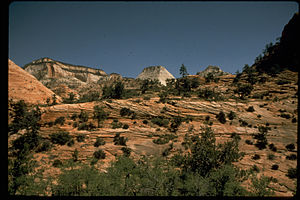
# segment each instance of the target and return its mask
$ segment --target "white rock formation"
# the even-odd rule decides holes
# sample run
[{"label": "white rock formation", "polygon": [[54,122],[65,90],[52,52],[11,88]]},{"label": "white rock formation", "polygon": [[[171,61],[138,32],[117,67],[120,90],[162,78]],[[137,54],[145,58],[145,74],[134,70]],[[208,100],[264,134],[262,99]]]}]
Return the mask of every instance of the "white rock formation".
[{"label": "white rock formation", "polygon": [[166,85],[166,80],[169,79],[175,79],[175,78],[171,73],[167,71],[165,67],[161,66],[149,66],[151,67],[144,68],[144,70],[138,75],[136,79],[146,80],[147,79],[154,80],[158,80],[162,85]]}]

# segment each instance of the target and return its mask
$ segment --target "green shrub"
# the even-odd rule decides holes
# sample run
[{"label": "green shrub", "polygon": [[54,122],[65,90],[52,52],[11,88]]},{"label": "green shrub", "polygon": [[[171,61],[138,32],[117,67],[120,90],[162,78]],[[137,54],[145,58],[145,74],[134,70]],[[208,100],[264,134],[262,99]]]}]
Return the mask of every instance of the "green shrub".
[{"label": "green shrub", "polygon": [[129,116],[133,114],[135,112],[133,111],[132,111],[128,108],[123,108],[120,110],[120,114],[123,118],[125,116]]},{"label": "green shrub", "polygon": [[245,97],[250,95],[253,89],[253,86],[251,84],[247,84],[243,85],[242,84],[238,84],[236,90],[235,88],[234,93],[237,93],[240,97],[241,99],[245,99]]},{"label": "green shrub", "polygon": [[114,120],[111,124],[113,129],[120,128],[124,125],[120,122]]},{"label": "green shrub", "polygon": [[257,147],[261,150],[266,148],[267,143],[268,144],[266,136],[268,131],[269,130],[267,126],[263,127],[265,126],[259,126],[258,129],[259,129],[259,133],[255,134],[254,137],[256,140],[257,138],[257,141],[255,145]]},{"label": "green shrub", "polygon": [[165,144],[169,142],[169,139],[163,138],[159,138],[157,139],[153,139],[152,142],[156,144]]},{"label": "green shrub", "polygon": [[286,155],[286,159],[291,160],[296,160],[297,159],[297,155],[295,154],[291,154],[287,156]]},{"label": "green shrub", "polygon": [[55,126],[57,124],[64,125],[65,121],[65,117],[63,116],[56,118],[54,122]]},{"label": "green shrub", "polygon": [[275,155],[273,154],[268,154],[268,159],[270,160],[274,160],[275,159]]},{"label": "green shrub", "polygon": [[270,150],[273,150],[271,151],[275,152],[277,151],[277,147],[272,143],[268,145]]},{"label": "green shrub", "polygon": [[251,169],[251,171],[253,171],[259,173],[260,171],[257,165],[253,165]]},{"label": "green shrub", "polygon": [[75,121],[78,116],[76,113],[73,113],[70,118],[74,121]]},{"label": "green shrub", "polygon": [[248,126],[248,122],[245,121],[241,119],[239,120],[240,124],[241,127],[245,127]]},{"label": "green shrub", "polygon": [[297,168],[289,168],[287,174],[285,175],[291,179],[297,178]]},{"label": "green shrub", "polygon": [[96,140],[96,142],[94,144],[95,147],[99,147],[101,145],[105,145],[106,142],[102,139],[104,138],[97,137]]},{"label": "green shrub", "polygon": [[128,138],[122,137],[124,136],[120,137],[120,133],[116,133],[116,135],[114,137],[113,141],[115,145],[119,145],[126,146],[126,142],[128,141]]},{"label": "green shrub", "polygon": [[42,142],[41,145],[36,151],[37,152],[49,151],[50,150],[52,146],[49,140],[46,140]]},{"label": "green shrub", "polygon": [[74,139],[72,139],[67,142],[67,146],[71,147],[72,146],[73,146],[75,142]]},{"label": "green shrub", "polygon": [[290,81],[286,80],[284,80],[280,79],[276,81],[276,84],[281,85],[288,84],[292,83]]},{"label": "green shrub", "polygon": [[88,113],[83,110],[82,109],[79,115],[78,114],[79,121],[80,123],[85,122],[89,121],[88,120]]},{"label": "green shrub", "polygon": [[220,123],[225,124],[226,123],[226,119],[225,115],[223,111],[220,111],[220,113],[216,115],[216,117],[219,121]]},{"label": "green shrub", "polygon": [[123,129],[128,129],[129,127],[129,125],[128,124],[124,124],[123,127]]},{"label": "green shrub", "polygon": [[230,120],[232,120],[236,118],[236,116],[235,112],[231,111],[230,112],[227,116],[229,119]]},{"label": "green shrub", "polygon": [[281,113],[280,117],[284,118],[289,119],[291,118],[290,114]]},{"label": "green shrub", "polygon": [[52,165],[55,167],[61,167],[63,164],[61,160],[56,159],[56,161],[55,159]]},{"label": "green shrub", "polygon": [[151,119],[151,122],[154,124],[159,125],[157,126],[162,126],[167,127],[169,123],[169,120],[162,117],[155,117]]},{"label": "green shrub", "polygon": [[251,158],[254,160],[259,160],[260,159],[260,155],[256,154]]},{"label": "green shrub", "polygon": [[105,159],[106,155],[104,151],[100,149],[100,150],[94,152],[93,154],[94,158],[99,159],[97,160],[101,159]]},{"label": "green shrub", "polygon": [[97,105],[95,107],[94,105],[93,119],[96,119],[98,123],[98,129],[100,126],[101,122],[102,122],[108,118],[109,114],[110,113],[106,113],[103,109],[104,108],[102,108]]},{"label": "green shrub", "polygon": [[250,106],[245,110],[248,112],[254,112],[255,111],[253,107],[254,106]]},{"label": "green shrub", "polygon": [[85,135],[81,134],[76,136],[77,142],[84,142],[85,138]]},{"label": "green shrub", "polygon": [[178,128],[181,124],[183,122],[183,118],[179,116],[174,116],[171,121],[170,128],[168,129],[172,132],[177,132]]},{"label": "green shrub", "polygon": [[72,136],[69,135],[69,132],[59,131],[61,132],[53,133],[50,135],[51,141],[53,144],[57,144],[64,145],[70,140],[71,140]]},{"label": "green shrub", "polygon": [[80,96],[80,100],[79,98],[78,103],[90,102],[99,100],[99,96],[100,96],[98,92],[89,92],[87,93],[82,96]]},{"label": "green shrub", "polygon": [[292,120],[292,123],[296,123],[297,121],[298,120],[294,117]]},{"label": "green shrub", "polygon": [[97,129],[96,128],[96,127],[92,122],[86,123],[85,122],[80,124],[79,125],[77,129],[80,130],[89,130],[89,131]]},{"label": "green shrub", "polygon": [[272,165],[271,169],[274,170],[278,170],[279,168],[280,167],[276,164]]},{"label": "green shrub", "polygon": [[129,157],[132,151],[132,149],[127,147],[122,147],[121,150],[123,151],[123,155],[127,157]]},{"label": "green shrub", "polygon": [[295,145],[292,143],[290,144],[289,144],[285,146],[288,151],[293,151],[295,149]]},{"label": "green shrub", "polygon": [[247,139],[245,142],[245,143],[249,145],[253,145],[253,142],[252,141]]},{"label": "green shrub", "polygon": [[148,120],[144,119],[146,120],[143,120],[143,124],[148,124]]}]

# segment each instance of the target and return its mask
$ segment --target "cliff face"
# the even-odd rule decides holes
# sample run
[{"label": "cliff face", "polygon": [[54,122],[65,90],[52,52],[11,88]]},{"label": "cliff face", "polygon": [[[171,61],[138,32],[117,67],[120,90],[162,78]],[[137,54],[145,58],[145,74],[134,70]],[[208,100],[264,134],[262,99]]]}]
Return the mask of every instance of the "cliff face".
[{"label": "cliff face", "polygon": [[62,62],[53,60],[49,58],[41,58],[30,63],[24,66],[25,71],[26,71],[34,76],[43,84],[62,97],[67,97],[70,92],[77,94],[81,94],[88,93],[91,89],[96,90],[100,90],[100,84],[110,82],[123,79],[121,75],[115,73],[108,75],[103,70],[99,69],[95,69],[83,66],[69,64]]},{"label": "cliff face", "polygon": [[[33,76],[18,66],[12,61],[8,59],[8,95],[9,99],[16,100],[23,100],[27,103],[32,104],[40,103],[45,105],[47,98],[51,99],[54,94],[51,90],[46,87],[41,83]],[[61,98],[57,95],[57,102],[61,102]]]},{"label": "cliff face", "polygon": [[80,81],[88,83],[95,82],[99,81],[103,76],[108,76],[103,70],[90,68],[87,67],[68,64],[50,59],[51,58],[41,58],[41,59],[33,61],[25,66],[24,69],[28,72],[33,75],[39,80],[47,78],[73,77],[80,80]]},{"label": "cliff face", "polygon": [[145,80],[146,79],[154,80],[158,80],[161,84],[166,85],[166,80],[169,79],[175,79],[175,77],[162,66],[149,66],[151,67],[144,68],[144,70],[138,75],[137,79]]},{"label": "cliff face", "polygon": [[218,76],[229,75],[230,73],[225,72],[221,70],[218,66],[213,66],[209,65],[206,69],[200,72],[197,72],[197,76],[198,75],[202,77],[206,77],[209,73],[211,73],[215,76]]}]

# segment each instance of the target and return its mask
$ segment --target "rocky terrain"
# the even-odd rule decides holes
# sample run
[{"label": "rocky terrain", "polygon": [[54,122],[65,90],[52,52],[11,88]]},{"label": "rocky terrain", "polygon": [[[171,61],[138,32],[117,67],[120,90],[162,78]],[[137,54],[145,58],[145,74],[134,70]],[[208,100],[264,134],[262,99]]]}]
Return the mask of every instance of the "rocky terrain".
[{"label": "rocky terrain", "polygon": [[[181,83],[166,87],[166,79],[174,78],[164,67],[160,66],[146,68],[136,79],[156,79],[162,84],[157,84],[156,89],[149,88],[142,93],[134,83],[143,84],[142,80],[127,79],[122,81],[127,84],[127,88],[136,88],[138,95],[130,98],[106,99],[99,98],[90,102],[80,103],[60,103],[53,105],[44,104],[40,108],[41,114],[39,135],[46,141],[51,141],[51,136],[61,131],[68,132],[71,136],[73,143],[62,145],[53,143],[47,150],[34,152],[33,158],[37,163],[36,171],[42,171],[42,180],[51,177],[56,177],[62,172],[60,167],[55,166],[57,159],[64,164],[72,160],[75,151],[78,151],[78,162],[88,164],[93,161],[94,152],[100,149],[105,152],[106,157],[95,163],[96,169],[105,172],[118,155],[123,155],[122,145],[115,144],[115,138],[117,134],[128,139],[125,146],[131,149],[130,157],[136,160],[143,155],[158,157],[162,155],[171,144],[173,148],[164,156],[169,158],[179,152],[186,152],[184,145],[186,135],[198,135],[202,133],[202,128],[207,126],[213,129],[218,144],[224,143],[234,136],[240,138],[238,145],[240,150],[245,155],[238,161],[233,164],[243,169],[254,169],[257,173],[258,177],[265,176],[274,178],[268,187],[274,190],[274,196],[291,196],[295,193],[297,179],[288,178],[287,174],[290,168],[297,168],[297,164],[298,88],[298,71],[293,68],[284,68],[278,73],[271,73],[261,68],[261,63],[267,62],[271,63],[270,56],[274,55],[270,52],[254,65],[244,67],[243,73],[233,75],[224,73],[218,74],[222,70],[215,67],[208,67],[206,72],[217,73],[218,80],[207,80],[207,74],[191,75],[182,80],[192,80],[191,87],[182,86],[187,92],[182,93]],[[65,83],[66,91],[81,94],[77,87],[71,88],[71,84],[89,85],[89,87],[104,80],[113,82],[123,78],[116,74],[107,75],[103,71],[67,65],[50,59],[42,59],[25,66],[25,70],[35,75],[43,84],[47,85],[49,81],[58,80]],[[33,103],[41,103],[53,93],[22,69],[15,66],[13,62],[9,61],[9,97],[17,100],[23,98],[12,91],[19,90],[17,94],[22,94],[25,101],[29,91],[34,92],[28,99],[33,99]],[[102,108],[109,115],[104,121],[98,124],[94,116],[95,106]],[[266,147],[260,149],[255,136],[261,131],[262,126],[266,132]],[[12,148],[13,142],[24,134],[24,130],[8,136],[8,149]],[[176,131],[172,130],[171,123],[177,117],[182,118],[182,123],[177,127]],[[96,148],[95,142],[100,138],[106,143]],[[167,135],[173,137],[162,143],[156,142]],[[246,180],[242,183],[246,188],[250,180]],[[293,63],[297,66],[298,59]],[[93,90],[100,92],[97,87]],[[295,148],[288,148],[289,144]],[[28,87],[39,88],[34,90]]]}]

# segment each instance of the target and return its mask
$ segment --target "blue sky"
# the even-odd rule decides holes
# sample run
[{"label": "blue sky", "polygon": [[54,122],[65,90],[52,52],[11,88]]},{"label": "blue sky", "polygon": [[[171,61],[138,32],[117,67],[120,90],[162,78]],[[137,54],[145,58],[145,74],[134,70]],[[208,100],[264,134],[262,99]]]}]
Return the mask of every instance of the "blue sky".
[{"label": "blue sky", "polygon": [[255,59],[262,51],[267,43],[276,42],[276,38],[280,37],[284,27],[298,10],[298,4],[294,2],[211,2],[167,2],[121,2],[84,2],[35,1],[31,2],[15,2],[9,5],[9,58],[21,67],[34,60],[43,57],[47,57],[68,63],[102,69],[107,73],[118,73],[126,77],[136,77],[146,66],[161,65],[176,77],[179,77],[179,69],[182,63],[186,66],[189,74],[194,74],[205,69],[209,65],[215,65],[220,66],[222,70],[233,73],[242,69],[245,64],[252,65]]}]

